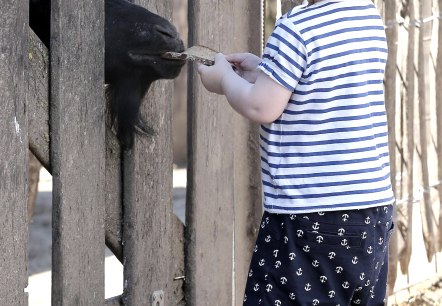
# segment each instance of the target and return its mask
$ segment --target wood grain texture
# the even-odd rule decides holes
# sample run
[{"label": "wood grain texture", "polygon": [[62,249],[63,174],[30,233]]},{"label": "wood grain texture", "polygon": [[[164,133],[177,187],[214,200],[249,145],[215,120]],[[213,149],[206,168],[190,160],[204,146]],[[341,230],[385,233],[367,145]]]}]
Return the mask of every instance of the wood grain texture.
[{"label": "wood grain texture", "polygon": [[[261,161],[259,153],[259,126],[237,115],[234,124],[234,193],[234,244],[235,278],[234,288],[235,300],[234,305],[241,306],[243,302],[244,292],[252,253],[254,248],[262,214],[261,179]],[[235,28],[234,32],[242,34],[234,36],[234,50],[243,50],[261,56],[263,48],[262,41],[263,8],[260,1],[236,1],[233,18]]]},{"label": "wood grain texture", "polygon": [[[172,126],[172,103],[173,81],[156,81],[150,88],[142,104],[141,113],[144,119],[154,131],[154,136],[136,136],[133,150],[124,152],[124,225],[123,232],[125,269],[124,270],[124,305],[151,305],[153,291],[163,290],[164,294],[164,305],[171,305],[175,302],[173,280],[173,265],[171,253],[173,249],[172,204],[172,184],[173,162],[171,130]],[[151,1],[136,1],[136,3],[146,7],[153,12],[170,20],[172,15],[172,1]]]},{"label": "wood grain texture", "polygon": [[51,103],[50,107],[51,117],[51,157],[53,184],[52,305],[104,305],[104,265],[103,246],[105,235],[104,231],[105,151],[104,78],[104,1],[84,1],[71,2],[61,1],[52,1],[51,58]]},{"label": "wood grain texture", "polygon": [[[260,168],[257,164],[257,130],[233,111],[228,105],[224,97],[208,93],[203,87],[193,66],[189,74],[189,146],[188,185],[186,219],[186,301],[188,305],[206,305],[208,300],[213,305],[226,305],[239,304],[243,297],[243,291],[251,253],[261,212],[259,172]],[[249,51],[259,55],[261,51],[262,33],[261,19],[262,13],[262,3],[246,1],[220,1],[195,0],[189,2],[190,38],[189,45],[201,44],[225,53]],[[232,274],[235,257],[235,267],[236,275]]]},{"label": "wood grain texture", "polygon": [[[209,301],[215,305],[232,305],[234,205],[234,163],[233,159],[234,141],[234,113],[223,97],[208,93],[202,85],[192,65],[189,75],[189,98],[188,113],[189,133],[188,180],[186,218],[186,304],[191,305],[204,305]],[[226,53],[233,51],[233,43],[231,39],[234,28],[231,14],[234,10],[235,1],[218,1],[194,0],[189,2],[189,28],[189,45],[201,44]]]},{"label": "wood grain texture", "polygon": [[[386,32],[388,47],[388,56],[385,74],[385,102],[387,114],[388,124],[389,148],[391,181],[394,194],[396,194],[396,174],[397,170],[396,145],[396,95],[397,67],[398,23],[392,23],[386,28]],[[394,231],[389,244],[389,272],[388,287],[389,293],[392,293],[396,279],[398,248],[398,235],[397,231]],[[385,16],[384,15],[385,20],[396,20],[396,15],[397,5],[396,1],[386,1],[383,8],[379,7],[380,12],[384,10]],[[395,208],[394,218],[396,221],[396,215],[397,211]]]},{"label": "wood grain texture", "polygon": [[2,1],[0,20],[1,27],[0,34],[0,104],[2,108],[0,115],[0,222],[0,278],[2,282],[0,289],[0,300],[2,305],[12,305],[22,306],[27,305],[27,295],[24,291],[27,286],[27,243],[28,239],[27,224],[27,195],[28,139],[27,132],[28,128],[26,103],[27,83],[26,65],[27,67],[28,1]]},{"label": "wood grain texture", "polygon": [[[31,151],[39,160],[48,171],[52,174],[49,151],[50,144],[49,133],[49,95],[48,72],[48,51],[37,36],[30,29],[29,42],[29,67],[28,69],[30,78],[29,85],[28,105],[29,113],[29,147]],[[122,237],[122,220],[123,216],[122,199],[122,184],[121,153],[120,146],[116,137],[108,126],[106,129],[106,178],[105,182],[106,190],[105,194],[106,198],[105,236],[106,244],[122,263],[123,258]]]},{"label": "wood grain texture", "polygon": [[[435,89],[436,87],[436,118],[438,118],[437,123],[437,145],[438,167],[438,178],[439,184],[437,188],[438,190],[440,204],[438,222],[439,220],[438,233],[438,252],[442,251],[442,226],[440,226],[442,221],[442,119],[441,121],[442,115],[442,53],[442,23],[439,18],[438,29],[438,39],[439,45],[437,53],[436,66]],[[442,0],[438,0],[438,5],[439,9],[442,9]]]},{"label": "wood grain texture", "polygon": [[[422,217],[423,237],[429,263],[436,251],[436,244],[438,240],[437,235],[438,233],[431,201],[429,151],[429,146],[431,138],[430,133],[430,84],[429,71],[430,67],[432,22],[426,22],[421,25],[419,33],[418,76],[419,115],[420,147],[422,181],[422,185],[425,191],[423,194],[423,202],[421,207]],[[432,15],[432,0],[424,0],[419,2],[419,19],[422,20]]]}]

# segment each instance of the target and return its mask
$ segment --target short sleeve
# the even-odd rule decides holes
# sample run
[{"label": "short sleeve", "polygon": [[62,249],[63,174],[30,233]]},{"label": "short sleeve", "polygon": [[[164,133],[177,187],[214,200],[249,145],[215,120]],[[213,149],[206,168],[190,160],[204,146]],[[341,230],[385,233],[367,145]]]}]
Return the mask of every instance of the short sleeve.
[{"label": "short sleeve", "polygon": [[305,69],[307,61],[307,55],[305,43],[295,25],[291,22],[289,18],[282,18],[277,23],[267,42],[266,46],[264,50],[263,59],[258,68],[268,75],[278,83],[290,90],[294,91]]}]

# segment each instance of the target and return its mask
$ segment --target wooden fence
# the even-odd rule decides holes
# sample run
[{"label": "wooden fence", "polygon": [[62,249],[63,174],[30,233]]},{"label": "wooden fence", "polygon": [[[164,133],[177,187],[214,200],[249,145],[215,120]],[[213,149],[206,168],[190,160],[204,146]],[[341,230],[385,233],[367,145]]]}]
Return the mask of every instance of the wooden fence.
[{"label": "wooden fence", "polygon": [[[49,75],[47,50],[28,28],[28,1],[6,1],[2,2],[0,40],[0,99],[3,109],[0,113],[0,260],[0,299],[4,305],[26,305],[27,267],[27,151],[29,147],[53,176],[53,253],[52,304],[60,305],[241,305],[244,282],[261,212],[257,129],[228,108],[223,98],[207,93],[201,85],[193,68],[189,66],[189,131],[188,184],[185,228],[172,213],[172,184],[171,103],[173,88],[171,81],[156,82],[149,92],[143,106],[143,114],[157,132],[153,137],[137,137],[133,151],[121,152],[114,135],[105,125],[103,85],[103,47],[104,1],[53,1],[53,27]],[[439,22],[442,4],[427,0],[386,1],[375,0],[384,17],[390,50],[386,79],[386,100],[390,124],[391,162],[397,202],[396,214],[398,229],[392,243],[390,266],[390,293],[394,285],[398,261],[406,274],[412,252],[413,208],[420,204],[427,257],[430,261],[440,249],[442,211],[439,207],[442,190],[442,106],[442,58],[437,47],[442,41],[442,26]],[[224,52],[248,50],[260,55],[262,48],[262,2],[243,0],[210,1],[206,0],[190,0],[189,5],[189,45],[202,44]],[[124,264],[124,295],[104,301],[104,264],[103,245],[104,241]],[[171,18],[172,0],[137,1],[160,15]]]},{"label": "wooden fence", "polygon": [[[28,0],[2,1],[0,41],[0,97],[3,110],[0,116],[0,225],[0,302],[5,305],[27,305],[27,182],[28,146],[53,176],[53,204],[52,305],[184,305],[185,297],[187,305],[240,305],[250,255],[261,213],[257,126],[251,125],[228,108],[222,98],[207,93],[201,86],[192,67],[189,71],[189,160],[186,228],[172,213],[172,166],[171,105],[173,86],[171,81],[157,81],[149,91],[142,110],[143,115],[157,133],[151,137],[137,137],[132,151],[122,152],[112,132],[106,127],[104,91],[104,1],[52,1],[51,55],[28,27]],[[190,44],[203,44],[225,52],[248,50],[260,54],[262,47],[262,3],[244,0],[212,1],[189,1]],[[124,294],[104,301],[104,259],[103,248],[105,242],[124,265]],[[139,0],[140,4],[170,20],[172,15],[172,1]]]}]

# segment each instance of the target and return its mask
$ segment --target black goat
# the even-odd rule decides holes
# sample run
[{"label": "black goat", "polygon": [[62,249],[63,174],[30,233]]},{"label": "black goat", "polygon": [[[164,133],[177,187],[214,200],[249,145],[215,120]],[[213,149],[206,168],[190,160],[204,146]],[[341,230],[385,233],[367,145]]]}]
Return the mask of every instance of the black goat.
[{"label": "black goat", "polygon": [[[184,46],[174,26],[165,19],[139,6],[125,0],[105,0],[105,71],[106,95],[111,122],[115,129],[119,140],[125,149],[133,147],[134,132],[151,133],[150,129],[140,116],[139,110],[142,99],[153,81],[160,79],[171,79],[177,77],[185,62],[160,58],[160,54],[169,51],[180,52],[184,50]],[[50,51],[50,0],[30,0],[30,26]]]}]

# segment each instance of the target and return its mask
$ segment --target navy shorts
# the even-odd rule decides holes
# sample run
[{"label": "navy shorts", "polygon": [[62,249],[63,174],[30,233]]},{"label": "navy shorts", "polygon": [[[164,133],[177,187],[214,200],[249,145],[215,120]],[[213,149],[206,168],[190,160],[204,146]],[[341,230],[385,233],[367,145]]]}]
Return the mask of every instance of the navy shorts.
[{"label": "navy shorts", "polygon": [[327,305],[361,305],[368,306],[385,304],[388,263],[388,244],[393,228],[392,214],[394,208],[390,205],[358,210],[323,212],[292,215],[264,213],[252,258],[244,296],[244,306]]}]

